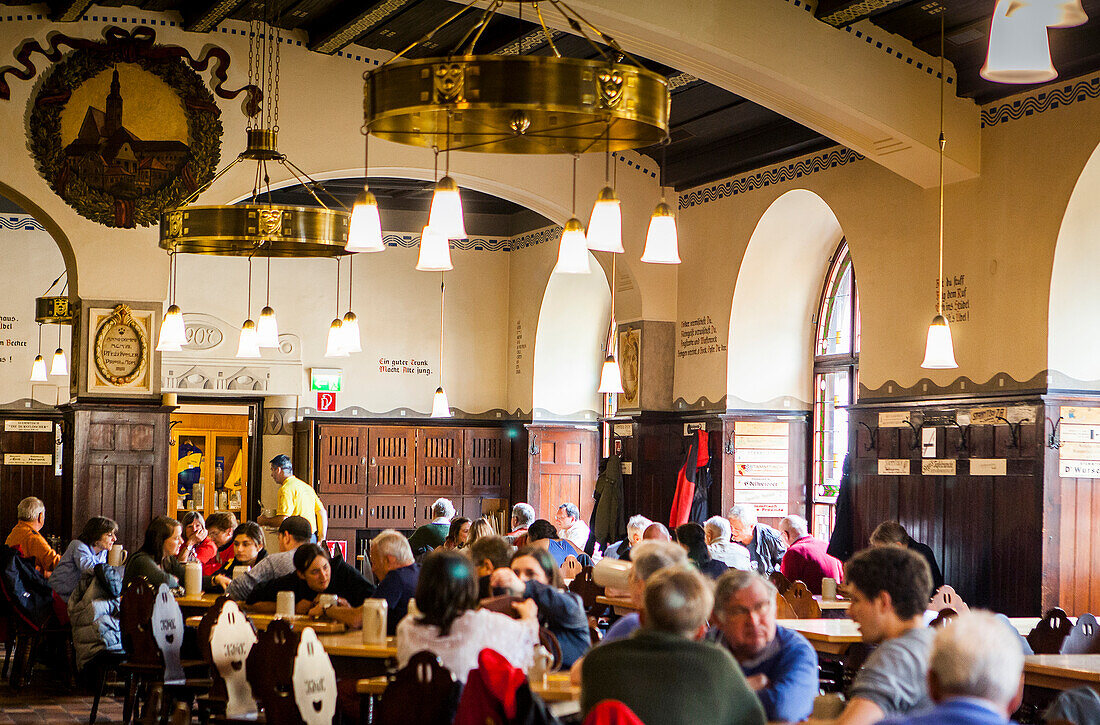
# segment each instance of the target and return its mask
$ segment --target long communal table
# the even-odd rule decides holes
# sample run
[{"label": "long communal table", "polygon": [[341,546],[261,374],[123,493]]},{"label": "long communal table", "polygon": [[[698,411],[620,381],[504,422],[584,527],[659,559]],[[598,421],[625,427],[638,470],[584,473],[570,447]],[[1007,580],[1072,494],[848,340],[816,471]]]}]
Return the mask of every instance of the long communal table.
[{"label": "long communal table", "polygon": [[[282,618],[289,622],[293,631],[300,632],[308,627],[313,629],[319,636],[346,633],[346,626],[342,623],[329,620],[315,620],[305,615],[297,615],[290,617]],[[272,614],[266,614],[248,613],[248,616],[258,630],[265,630],[272,621],[279,618]],[[197,628],[201,622],[202,616],[189,616],[185,621],[186,626]]]},{"label": "long communal table", "polygon": [[[796,631],[806,637],[819,653],[834,655],[843,655],[851,645],[862,642],[862,638],[858,627],[852,619],[782,619],[777,621],[779,625]],[[1036,617],[1008,618],[1020,636],[1026,636],[1040,620]]]},{"label": "long communal table", "polygon": [[1070,689],[1081,686],[1088,686],[1100,693],[1100,653],[1089,655],[1033,655],[1025,658],[1024,673],[1025,685],[1058,690]]}]

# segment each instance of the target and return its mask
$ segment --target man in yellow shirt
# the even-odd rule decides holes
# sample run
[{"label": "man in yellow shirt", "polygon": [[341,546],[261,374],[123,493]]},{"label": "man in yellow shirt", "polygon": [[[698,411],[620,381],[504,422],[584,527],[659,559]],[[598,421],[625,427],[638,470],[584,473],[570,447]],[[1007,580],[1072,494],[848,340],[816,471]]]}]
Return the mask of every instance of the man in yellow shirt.
[{"label": "man in yellow shirt", "polygon": [[316,523],[317,542],[324,540],[327,530],[327,512],[313,488],[293,474],[293,466],[289,456],[281,454],[271,460],[271,477],[280,486],[276,513],[272,516],[258,516],[257,521],[260,525],[278,527],[287,516],[301,516]]}]

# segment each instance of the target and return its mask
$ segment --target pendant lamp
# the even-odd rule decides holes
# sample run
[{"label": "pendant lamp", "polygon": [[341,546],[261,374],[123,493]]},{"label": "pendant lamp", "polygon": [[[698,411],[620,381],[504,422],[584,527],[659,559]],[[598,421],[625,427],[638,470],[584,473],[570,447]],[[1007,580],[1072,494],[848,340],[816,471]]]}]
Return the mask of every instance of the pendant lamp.
[{"label": "pendant lamp", "polygon": [[612,185],[610,172],[611,168],[610,126],[604,131],[608,149],[605,154],[605,186],[599,193],[590,218],[586,240],[588,248],[592,251],[604,251],[614,253],[623,253],[622,238],[621,209],[620,202]]},{"label": "pendant lamp", "polygon": [[1011,84],[1030,84],[1047,82],[1056,78],[1058,74],[1051,61],[1047,29],[1047,22],[1061,20],[1051,9],[1049,0],[1045,3],[1028,2],[1024,0],[998,0],[992,19],[987,56],[980,73],[983,78],[992,82]]},{"label": "pendant lamp", "polygon": [[173,250],[170,255],[169,306],[162,320],[159,338],[156,350],[162,352],[179,352],[187,343],[185,327],[182,311],[175,303],[176,281],[176,254]]},{"label": "pendant lamp", "polygon": [[259,339],[254,321],[250,318],[251,300],[251,285],[252,277],[251,273],[252,263],[251,255],[248,259],[248,275],[246,319],[242,325],[236,357],[241,358],[259,358],[261,355],[259,347]]},{"label": "pendant lamp", "polygon": [[349,258],[349,309],[344,315],[341,322],[341,331],[344,350],[348,353],[357,353],[362,351],[360,332],[357,316],[351,309],[352,303],[354,268],[354,254]]},{"label": "pendant lamp", "polygon": [[32,364],[32,370],[29,378],[31,382],[47,382],[47,376],[46,365],[41,352],[41,323],[38,324],[38,337],[39,341],[38,348],[38,352]]},{"label": "pendant lamp", "polygon": [[453,269],[450,254],[449,241],[447,237],[436,230],[429,224],[422,232],[418,262],[415,268],[420,271],[448,271]]},{"label": "pendant lamp", "polygon": [[257,327],[258,343],[261,348],[277,348],[279,344],[279,335],[276,315],[274,310],[270,305],[271,258],[267,257],[266,289],[267,288],[265,305],[262,309]]},{"label": "pendant lamp", "polygon": [[382,235],[379,209],[376,197],[370,190],[366,182],[369,171],[368,157],[369,145],[369,130],[366,137],[365,148],[364,177],[365,181],[363,191],[357,199],[353,207],[350,223],[348,241],[344,250],[351,252],[377,252],[384,251],[385,247]]},{"label": "pendant lamp", "polygon": [[441,235],[448,239],[461,239],[467,236],[464,225],[464,218],[458,186],[454,179],[449,176],[444,176],[436,184],[431,204],[428,225],[434,229]]},{"label": "pendant lamp", "polygon": [[621,371],[615,353],[617,340],[615,316],[616,259],[612,255],[611,288],[611,315],[607,340],[607,355],[602,366],[600,383],[597,392],[603,394],[624,393],[621,378]]},{"label": "pendant lamp", "polygon": [[348,357],[348,352],[345,346],[343,326],[342,319],[339,312],[340,306],[339,292],[340,280],[340,261],[338,257],[337,273],[336,316],[330,324],[326,344],[326,348],[324,356],[328,358],[337,357]]},{"label": "pendant lamp", "polygon": [[944,194],[943,154],[946,141],[943,130],[944,60],[944,18],[941,12],[940,102],[939,169],[939,273],[937,281],[937,313],[929,327],[927,335],[925,357],[920,366],[924,369],[953,369],[958,367],[954,356],[952,339],[947,320],[943,314],[943,301],[942,282],[943,278]]},{"label": "pendant lamp", "polygon": [[666,202],[664,195],[663,172],[666,165],[666,152],[668,141],[667,136],[662,148],[662,160],[660,172],[661,197],[652,214],[647,234],[646,242],[641,260],[648,263],[667,264],[677,264],[681,263],[678,251],[678,237],[675,218],[672,210]]},{"label": "pendant lamp", "polygon": [[577,155],[573,156],[572,211],[572,215],[565,225],[560,243],[558,259],[552,273],[573,274],[587,274],[591,273],[590,258],[583,225],[576,217],[576,177]]},{"label": "pendant lamp", "polygon": [[439,384],[434,394],[430,418],[447,418],[452,417],[448,399],[443,386],[444,348],[444,324],[445,302],[445,286],[444,275],[441,271],[441,292],[440,327]]},{"label": "pendant lamp", "polygon": [[67,359],[61,344],[61,326],[58,324],[58,346],[53,356],[50,371],[50,375],[59,376],[65,376],[69,374]]}]

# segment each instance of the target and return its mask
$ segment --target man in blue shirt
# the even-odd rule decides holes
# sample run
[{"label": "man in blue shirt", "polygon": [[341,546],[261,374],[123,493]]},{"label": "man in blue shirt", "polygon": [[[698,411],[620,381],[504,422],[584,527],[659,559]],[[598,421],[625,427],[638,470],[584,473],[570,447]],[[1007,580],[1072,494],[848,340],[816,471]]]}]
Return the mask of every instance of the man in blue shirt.
[{"label": "man in blue shirt", "polygon": [[814,699],[818,692],[818,666],[816,652],[806,639],[796,631],[776,626],[776,589],[767,579],[752,571],[730,570],[717,579],[713,621],[715,625],[708,633],[707,638],[727,648],[739,664],[751,688],[755,691],[763,706],[769,721],[802,721],[811,715]]},{"label": "man in blue shirt", "polygon": [[883,721],[892,725],[1008,725],[1010,715],[1019,707],[1023,693],[1023,657],[1017,633],[1001,619],[989,612],[972,611],[955,618],[935,635],[930,656],[928,678],[929,691],[937,706],[920,714]]}]

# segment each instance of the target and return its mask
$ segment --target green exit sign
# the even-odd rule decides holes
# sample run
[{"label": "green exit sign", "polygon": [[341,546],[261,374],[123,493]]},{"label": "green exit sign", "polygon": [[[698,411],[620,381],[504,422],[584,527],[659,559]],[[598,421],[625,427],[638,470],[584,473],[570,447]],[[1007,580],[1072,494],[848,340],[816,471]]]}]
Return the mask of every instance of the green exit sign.
[{"label": "green exit sign", "polygon": [[310,390],[316,392],[340,392],[341,388],[342,370],[338,369],[314,368],[310,368],[311,380]]}]

